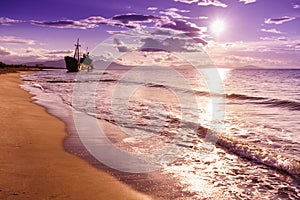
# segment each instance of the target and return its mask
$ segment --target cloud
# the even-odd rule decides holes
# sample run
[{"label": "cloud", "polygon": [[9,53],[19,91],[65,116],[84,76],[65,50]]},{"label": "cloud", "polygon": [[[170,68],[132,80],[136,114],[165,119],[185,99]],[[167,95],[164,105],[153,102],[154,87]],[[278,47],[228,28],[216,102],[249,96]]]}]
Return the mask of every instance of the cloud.
[{"label": "cloud", "polygon": [[148,23],[159,19],[159,17],[151,15],[144,15],[140,14],[128,13],[129,14],[117,15],[111,18],[105,18],[101,16],[92,16],[85,19],[79,20],[69,20],[47,21],[49,22],[42,21],[38,21],[32,20],[31,23],[35,25],[50,27],[57,28],[61,28],[82,29],[90,29],[100,27],[98,26],[102,24],[106,25],[123,27],[130,28],[138,28],[140,27],[140,23]]},{"label": "cloud", "polygon": [[[204,31],[205,33],[207,29],[206,27],[200,27],[193,23],[187,21],[183,19],[179,19],[171,20],[167,17],[160,17],[149,15],[143,15],[143,17],[140,16],[138,17],[134,15],[122,15],[122,17],[120,16],[112,18],[113,19],[117,19],[127,23],[130,20],[139,20],[144,22],[146,21],[151,22],[155,22],[155,26],[159,28],[162,28],[166,30],[168,29],[170,30],[184,32],[185,36],[189,36],[193,38],[194,40],[203,44],[207,44],[205,41],[200,38]],[[165,11],[167,12],[171,12],[176,13],[174,12],[186,13],[190,11],[186,10],[180,10],[176,8],[170,8]]]},{"label": "cloud", "polygon": [[261,67],[277,67],[282,65],[286,62],[284,61],[275,59],[265,58],[260,58],[249,56],[238,56],[230,55],[224,57],[223,62],[227,65],[232,66],[239,67],[247,65],[253,65]]},{"label": "cloud", "polygon": [[124,27],[129,28],[140,28],[143,26],[140,24],[156,22],[163,19],[162,18],[162,17],[151,15],[138,14],[130,13],[126,13],[128,14],[117,15],[113,17],[110,19],[108,19],[109,23],[107,23],[108,25]]},{"label": "cloud", "polygon": [[161,35],[170,36],[173,34],[168,30],[159,29],[155,31],[151,34],[154,35]]},{"label": "cloud", "polygon": [[8,50],[2,47],[0,47],[0,55],[2,56],[6,56],[11,54]]},{"label": "cloud", "polygon": [[201,39],[197,37],[190,37],[183,33],[176,31],[175,32],[167,29],[159,29],[152,32],[147,33],[142,37],[137,39],[135,44],[129,43],[124,43],[117,35],[113,39],[113,43],[118,52],[174,52],[200,52],[199,44],[203,44],[206,42]]},{"label": "cloud", "polygon": [[[114,16],[111,18],[104,18],[100,16],[92,16],[88,18],[79,20],[62,20],[49,22],[33,21],[32,20],[32,24],[57,28],[65,28],[84,29],[95,28],[102,24],[112,26],[116,26],[124,28],[137,29],[144,27],[147,22],[150,26],[160,28],[178,31],[185,33],[188,36],[193,37],[197,41],[203,44],[206,44],[206,42],[200,38],[207,29],[206,27],[200,27],[193,23],[187,21],[181,18],[189,18],[183,16],[177,13],[184,13],[191,12],[188,10],[180,10],[176,8],[170,8],[165,10],[165,14],[172,16],[175,20],[171,19],[167,16],[161,16],[138,14],[130,13],[119,15]],[[121,46],[116,47],[121,51],[125,51],[129,49],[127,49]],[[109,34],[116,34],[121,32],[110,31]]]},{"label": "cloud", "polygon": [[159,9],[156,7],[148,7],[147,10],[153,11]]},{"label": "cloud", "polygon": [[174,19],[196,19],[194,20],[203,19],[208,19],[208,17],[206,16],[198,16],[196,17],[184,16],[181,14],[178,13],[188,13],[191,11],[189,10],[182,10],[175,8],[169,8],[167,9],[163,10],[165,11],[160,11],[159,13],[164,15],[169,16]]},{"label": "cloud", "polygon": [[17,20],[8,18],[0,17],[0,25],[9,25],[13,23],[18,23],[23,22],[21,20]]},{"label": "cloud", "polygon": [[203,6],[213,6],[226,8],[227,6],[226,4],[221,2],[217,0],[203,0],[199,2],[198,5]]},{"label": "cloud", "polygon": [[[299,49],[297,49],[297,44],[300,44],[300,40],[287,40],[283,37],[275,37],[271,38],[264,38],[264,40],[249,42],[244,42],[240,41],[228,43],[220,43],[212,42],[207,45],[205,50],[215,63],[220,66],[229,67],[241,66],[250,64],[265,67],[280,67],[278,68],[286,67],[299,68],[300,59],[299,54]],[[225,56],[227,58],[225,61]],[[236,58],[241,58],[239,59],[235,59]]]},{"label": "cloud", "polygon": [[31,23],[35,25],[50,27],[57,28],[65,28],[82,29],[87,29],[94,28],[98,27],[98,23],[89,23],[88,21],[84,20],[77,21],[73,20],[62,20],[46,22],[42,21],[38,21],[32,20]]},{"label": "cloud", "polygon": [[256,0],[239,0],[239,2],[244,2],[244,4],[247,4],[256,2]]},{"label": "cloud", "polygon": [[61,60],[63,57],[63,55],[71,55],[73,54],[73,50],[59,49],[55,49],[35,48],[30,47],[26,48],[21,48],[17,45],[14,49],[13,47],[8,50],[0,47],[0,53],[1,61],[2,61],[6,63],[20,63],[35,62],[46,61],[57,60]]},{"label": "cloud", "polygon": [[277,18],[269,18],[265,20],[265,23],[268,24],[281,24],[286,22],[291,21],[297,18],[294,17],[284,16],[285,17]]},{"label": "cloud", "polygon": [[40,61],[45,60],[43,61],[56,60],[60,60],[62,59],[64,55],[73,55],[74,51],[73,50],[59,49],[55,49],[35,48],[29,47],[27,48],[20,48],[10,49],[12,50],[10,55],[8,57],[7,55],[7,60],[18,63],[22,63]]},{"label": "cloud", "polygon": [[120,39],[116,38],[113,39],[114,44],[119,45],[124,45],[124,44]]},{"label": "cloud", "polygon": [[261,40],[278,41],[287,41],[287,38],[282,36],[283,37],[260,37]]},{"label": "cloud", "polygon": [[106,32],[112,35],[117,35],[115,34],[122,35],[127,35],[129,34],[125,31],[119,30],[121,31],[115,31],[110,30],[106,31]]},{"label": "cloud", "polygon": [[170,37],[163,39],[155,39],[148,37],[149,38],[140,39],[142,40],[140,41],[144,43],[139,49],[140,51],[149,52],[199,52],[200,50],[198,44],[199,42],[191,38],[176,36],[178,37]]},{"label": "cloud", "polygon": [[300,7],[300,5],[298,4],[296,4],[294,5],[293,6],[294,9],[299,9]]},{"label": "cloud", "polygon": [[189,4],[190,4],[200,1],[198,0],[174,0],[175,2],[179,2]]},{"label": "cloud", "polygon": [[132,28],[139,27],[139,23],[147,23],[155,21],[159,19],[160,19],[160,17],[152,15],[148,15],[131,13],[126,13],[128,14],[116,15],[111,18],[106,18],[99,16],[92,16],[88,18],[81,20],[78,22],[86,23],[92,25],[97,25],[104,24],[114,26],[119,26],[123,27]]},{"label": "cloud", "polygon": [[184,10],[176,8],[169,8],[165,10],[167,11],[171,11],[175,12],[186,13],[190,12],[190,10]]},{"label": "cloud", "polygon": [[30,40],[26,39],[18,38],[14,36],[0,36],[0,44],[22,44],[31,45],[35,44],[34,40]]},{"label": "cloud", "polygon": [[264,29],[264,28],[260,30],[263,32],[274,33],[279,34],[283,34],[283,33],[275,29]]},{"label": "cloud", "polygon": [[191,17],[191,19],[208,19],[208,17],[206,16],[200,16],[196,17]]},{"label": "cloud", "polygon": [[61,57],[61,54],[70,54],[74,52],[73,50],[52,50],[41,48],[34,48],[30,47],[25,49],[20,49],[17,51],[22,51],[18,53],[25,52],[25,54],[39,55],[48,56],[53,56],[57,55],[57,56]]},{"label": "cloud", "polygon": [[73,53],[73,50],[51,50],[53,51],[49,51],[48,54],[69,54]]},{"label": "cloud", "polygon": [[117,46],[118,51],[121,52],[127,52],[131,51],[128,47],[124,46]]},{"label": "cloud", "polygon": [[151,52],[162,51],[169,51],[167,47],[165,47],[162,41],[151,38],[144,38],[146,39],[142,39],[141,42],[145,42],[144,43],[140,49],[140,51],[147,51]]},{"label": "cloud", "polygon": [[188,19],[191,17],[184,16],[180,14],[177,13],[181,12],[179,13],[186,13],[191,11],[187,10],[180,10],[176,8],[170,8],[168,9],[164,10],[166,11],[160,11],[160,14],[163,14],[171,17],[175,19]]},{"label": "cloud", "polygon": [[177,20],[166,23],[160,24],[160,27],[174,30],[183,32],[186,35],[184,36],[188,36],[192,38],[196,41],[205,45],[208,43],[199,37],[208,29],[205,27],[200,27],[195,24],[192,23],[182,19],[179,20]]},{"label": "cloud", "polygon": [[175,30],[182,31],[187,33],[196,32],[200,32],[201,30],[201,28],[194,24],[190,22],[188,22],[184,20],[176,20],[174,21],[169,23],[163,24],[160,26],[164,28],[169,28]]},{"label": "cloud", "polygon": [[114,40],[113,40],[115,45],[116,45],[117,50],[120,52],[129,52],[133,50],[131,49],[124,44],[120,39],[116,38],[114,38]]},{"label": "cloud", "polygon": [[135,14],[130,13],[128,14],[119,15],[112,17],[112,20],[117,20],[126,24],[130,22],[149,22],[156,19],[158,19],[160,18],[152,15],[149,15]]}]

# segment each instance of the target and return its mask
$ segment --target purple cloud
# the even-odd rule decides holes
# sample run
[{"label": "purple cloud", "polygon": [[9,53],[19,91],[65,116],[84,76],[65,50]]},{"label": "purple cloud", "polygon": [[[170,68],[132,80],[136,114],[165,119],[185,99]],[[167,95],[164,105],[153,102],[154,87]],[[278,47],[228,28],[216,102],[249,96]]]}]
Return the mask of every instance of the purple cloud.
[{"label": "purple cloud", "polygon": [[244,2],[244,4],[247,4],[256,2],[256,0],[239,0],[239,2]]},{"label": "purple cloud", "polygon": [[[111,18],[106,18],[99,16],[92,16],[86,19],[80,21],[82,21],[82,22],[95,25],[95,28],[99,26],[97,25],[103,24],[112,26],[116,26],[130,28],[136,28],[140,27],[139,21],[140,22],[149,22],[148,20],[142,21],[143,15],[141,15],[140,19],[137,19],[138,17],[138,14],[123,14],[125,15],[118,15]],[[135,16],[137,17],[135,20],[134,17]],[[128,20],[131,18],[132,18],[132,20]],[[128,18],[127,19],[127,20],[124,19]],[[131,15],[135,15],[133,16]]]},{"label": "purple cloud", "polygon": [[49,51],[48,54],[69,54],[73,53],[73,50],[52,50],[54,51]]},{"label": "purple cloud", "polygon": [[0,25],[9,25],[13,23],[17,23],[22,22],[21,20],[17,20],[3,17],[0,17]]},{"label": "purple cloud", "polygon": [[146,38],[141,40],[141,42],[144,42],[143,46],[140,49],[140,51],[157,52],[155,51],[167,51],[167,48],[163,45],[162,41],[157,40],[152,38]]},{"label": "purple cloud", "polygon": [[32,45],[36,43],[32,40],[25,39],[14,37],[16,36],[0,36],[0,44],[21,44]]},{"label": "purple cloud", "polygon": [[175,20],[175,21],[168,23],[160,25],[162,26],[160,27],[167,28],[179,31],[188,32],[186,33],[191,32],[200,32],[201,30],[201,28],[194,24],[190,22],[188,22],[184,20]]},{"label": "purple cloud", "polygon": [[147,10],[153,11],[159,9],[156,7],[148,7]]},{"label": "purple cloud", "polygon": [[140,27],[140,23],[145,23],[154,21],[159,19],[159,17],[151,15],[129,14],[125,14],[123,15],[118,15],[107,19],[100,16],[92,16],[88,18],[80,20],[63,20],[44,22],[46,21],[31,21],[31,23],[35,25],[51,27],[56,28],[64,28],[83,29],[90,29],[99,27],[100,24],[104,24],[108,25],[115,26],[130,28],[136,28]]},{"label": "purple cloud", "polygon": [[197,45],[196,47],[196,44],[201,43],[185,36],[181,37],[175,36],[177,37],[169,37],[165,39],[161,39],[145,38],[140,41],[144,43],[140,48],[139,51],[152,52],[193,52],[197,51],[198,53],[199,49]]},{"label": "purple cloud", "polygon": [[285,17],[277,18],[269,18],[265,20],[265,23],[268,24],[281,24],[286,22],[291,21],[297,18],[294,17],[284,16]]},{"label": "purple cloud", "polygon": [[264,28],[260,30],[263,32],[273,33],[280,34],[284,34],[276,29],[264,29]]},{"label": "purple cloud", "polygon": [[183,32],[185,36],[189,36],[190,37],[199,43],[201,43],[206,46],[207,42],[200,38],[207,29],[205,28],[207,27],[200,27],[195,24],[192,23],[182,19],[179,20],[177,20],[161,24],[160,27],[170,29],[177,31]]},{"label": "purple cloud", "polygon": [[122,14],[124,15],[119,15],[112,17],[112,20],[117,20],[121,22],[126,24],[130,22],[149,22],[153,20],[159,19],[159,17],[151,15],[134,14]]},{"label": "purple cloud", "polygon": [[186,13],[191,11],[187,10],[180,10],[176,8],[170,8],[168,9],[164,10],[166,11],[161,11],[160,13],[171,17],[175,19],[188,19],[191,17],[184,16],[178,13]]},{"label": "purple cloud", "polygon": [[11,54],[9,51],[2,47],[0,47],[0,55],[2,56],[6,56]]},{"label": "purple cloud", "polygon": [[119,35],[127,35],[129,34],[125,31],[119,30],[121,31],[113,31],[109,30],[106,32],[112,35],[118,34]]},{"label": "purple cloud", "polygon": [[57,28],[65,28],[82,29],[87,29],[94,28],[98,27],[98,23],[89,23],[88,21],[84,20],[77,21],[73,20],[62,20],[46,22],[40,21],[33,21],[35,20],[31,21],[32,24],[42,26]]},{"label": "purple cloud", "polygon": [[160,14],[165,14],[163,15],[169,16],[175,19],[189,19],[189,17],[185,16],[183,16],[173,11],[161,11]]},{"label": "purple cloud", "polygon": [[114,44],[115,44],[118,51],[121,52],[129,52],[132,50],[126,46],[122,41],[117,38],[114,38]]},{"label": "purple cloud", "polygon": [[[126,44],[117,37],[117,36],[113,38],[114,47],[120,52],[142,51],[143,52],[192,52],[199,51],[199,44],[206,44],[206,42],[199,37],[199,35],[194,36],[194,35],[190,36],[186,33],[181,33],[178,31],[172,31],[165,28],[163,29],[159,29],[151,33],[152,37],[141,38],[137,40],[141,41],[137,44],[143,44],[141,45],[135,46],[131,44]],[[163,37],[154,37],[158,35],[165,36]]]},{"label": "purple cloud", "polygon": [[296,4],[294,5],[293,6],[294,9],[299,9],[300,7],[300,5],[298,4]]},{"label": "purple cloud", "polygon": [[175,2],[179,2],[189,4],[194,3],[200,1],[198,0],[174,0]]},{"label": "purple cloud", "polygon": [[[183,19],[184,17],[180,15],[176,15],[178,11],[180,13],[186,13],[190,11],[186,10],[180,10],[176,8],[170,8],[165,11],[175,18],[180,17],[181,19],[172,20],[166,16],[160,16],[150,15],[136,14],[128,13],[130,14],[117,15],[107,19],[100,16],[92,16],[88,18],[80,20],[62,20],[49,22],[35,21],[30,22],[35,25],[51,27],[56,28],[65,28],[84,29],[88,29],[95,28],[102,24],[112,26],[116,26],[124,28],[128,28],[132,29],[144,27],[144,23],[155,23],[155,27],[179,31],[184,33],[188,36],[195,38],[195,40],[200,42],[203,44],[207,43],[199,37],[206,31],[206,27],[200,27],[194,24]],[[118,49],[123,52],[129,50],[121,46],[117,46]],[[110,34],[114,34],[116,32],[109,32]],[[149,25],[153,27],[153,24]]]},{"label": "purple cloud", "polygon": [[175,8],[169,8],[165,10],[168,11],[177,12],[184,13],[189,13],[190,11],[191,10],[186,10]]},{"label": "purple cloud", "polygon": [[280,37],[260,37],[261,40],[268,41],[287,41],[287,38],[282,36]]},{"label": "purple cloud", "polygon": [[203,0],[199,2],[198,5],[201,6],[213,6],[226,8],[227,6],[228,5],[217,0]]},{"label": "purple cloud", "polygon": [[66,49],[58,50],[52,50],[41,48],[34,48],[30,47],[24,50],[23,50],[27,55],[25,56],[28,56],[28,54],[41,56],[42,57],[50,59],[50,60],[56,57],[60,57],[61,59],[62,54],[64,55],[69,54],[73,54],[74,51],[70,49],[71,50],[64,50]]}]

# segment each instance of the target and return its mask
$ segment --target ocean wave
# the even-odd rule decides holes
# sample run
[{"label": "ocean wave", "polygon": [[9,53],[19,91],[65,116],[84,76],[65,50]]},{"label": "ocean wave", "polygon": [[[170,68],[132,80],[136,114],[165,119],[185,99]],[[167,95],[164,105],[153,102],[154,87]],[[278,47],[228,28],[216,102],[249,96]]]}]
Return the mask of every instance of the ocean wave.
[{"label": "ocean wave", "polygon": [[75,80],[48,80],[45,82],[52,83],[74,83],[77,81]]},{"label": "ocean wave", "polygon": [[270,99],[262,102],[260,102],[260,104],[264,104],[272,106],[280,107],[285,108],[287,108],[291,110],[300,110],[300,102],[298,102],[287,100]]},{"label": "ocean wave", "polygon": [[210,93],[205,91],[195,91],[195,95],[196,94],[200,96],[210,96]]},{"label": "ocean wave", "polygon": [[61,80],[48,80],[45,82],[50,83],[83,83],[98,82],[115,82],[119,80],[117,79],[112,79],[108,78],[106,79],[99,79],[101,80],[95,79],[97,80],[89,79],[80,79],[76,80],[78,79]]},{"label": "ocean wave", "polygon": [[237,94],[233,93],[234,94],[225,94],[226,98],[231,99],[235,99],[248,101],[248,103],[259,104],[261,104],[275,107],[286,108],[290,110],[300,110],[300,102],[298,102],[290,100],[274,99],[265,97],[261,97],[249,96],[241,94]]},{"label": "ocean wave", "polygon": [[144,85],[148,87],[161,88],[166,88],[168,87],[162,84],[152,83],[148,83]]},{"label": "ocean wave", "polygon": [[300,178],[300,161],[298,160],[281,155],[279,155],[269,151],[269,150],[258,147],[253,144],[246,143],[245,141],[227,137],[227,136],[217,134],[204,127],[200,126],[198,129],[198,135],[203,138],[208,134],[210,135],[210,138],[215,137],[217,140],[217,145],[240,157],[245,158],[259,164],[263,164],[264,165],[289,174],[298,179]]},{"label": "ocean wave", "polygon": [[226,98],[232,99],[247,100],[265,100],[268,98],[263,97],[259,97],[249,96],[241,94],[231,93],[233,94],[226,94]]},{"label": "ocean wave", "polygon": [[100,82],[115,82],[119,80],[116,79],[100,79]]}]

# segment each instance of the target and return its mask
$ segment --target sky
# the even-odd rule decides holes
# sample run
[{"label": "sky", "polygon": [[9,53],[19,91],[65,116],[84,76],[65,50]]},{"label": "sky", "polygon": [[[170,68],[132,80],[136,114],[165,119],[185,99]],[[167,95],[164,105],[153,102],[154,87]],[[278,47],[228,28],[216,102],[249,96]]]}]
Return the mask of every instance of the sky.
[{"label": "sky", "polygon": [[[249,65],[271,68],[300,68],[300,0],[113,0],[105,1],[91,0],[87,1],[63,0],[30,0],[24,1],[10,0],[1,2],[0,11],[0,61],[7,63],[15,63],[38,62],[63,59],[65,55],[72,55],[77,38],[80,38],[82,49],[89,48],[93,53],[93,49],[111,39],[115,50],[123,53],[138,49],[130,44],[119,39],[118,35],[125,35],[129,32],[139,32],[152,28],[164,35],[169,32],[168,38],[160,39],[148,37],[140,38],[138,42],[145,56],[152,57],[157,50],[146,48],[154,44],[161,48],[167,48],[180,53],[203,50],[218,67],[239,67]],[[192,46],[185,37],[190,37],[199,48],[192,50],[186,46]],[[153,57],[153,63],[168,59],[162,52],[161,58]],[[110,52],[106,51],[102,59],[112,56]],[[127,61],[133,58],[126,56]],[[165,47],[166,43],[173,47]],[[130,64],[136,64],[131,60]]]}]

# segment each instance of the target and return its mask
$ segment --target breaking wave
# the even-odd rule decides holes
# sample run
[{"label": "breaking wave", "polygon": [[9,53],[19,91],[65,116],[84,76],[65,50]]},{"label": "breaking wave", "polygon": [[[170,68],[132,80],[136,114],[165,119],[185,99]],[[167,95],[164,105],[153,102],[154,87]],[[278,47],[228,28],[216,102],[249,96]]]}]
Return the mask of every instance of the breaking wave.
[{"label": "breaking wave", "polygon": [[245,141],[233,138],[228,137],[223,135],[218,135],[214,133],[208,129],[201,126],[198,129],[198,135],[201,137],[205,137],[206,134],[208,134],[212,137],[217,137],[218,139],[216,144],[234,154],[240,157],[245,158],[256,163],[265,165],[275,169],[281,171],[285,172],[297,178],[300,178],[300,161],[298,160],[281,155],[278,155],[265,149],[258,147],[253,144],[247,143]]},{"label": "breaking wave", "polygon": [[241,94],[237,94],[233,93],[234,94],[226,94],[226,97],[227,99],[236,100],[246,101],[246,103],[259,104],[261,104],[273,107],[285,108],[291,110],[300,110],[300,102],[290,100],[274,99],[270,98],[262,97],[249,96]]}]

